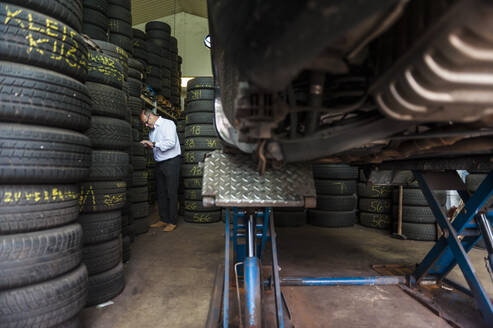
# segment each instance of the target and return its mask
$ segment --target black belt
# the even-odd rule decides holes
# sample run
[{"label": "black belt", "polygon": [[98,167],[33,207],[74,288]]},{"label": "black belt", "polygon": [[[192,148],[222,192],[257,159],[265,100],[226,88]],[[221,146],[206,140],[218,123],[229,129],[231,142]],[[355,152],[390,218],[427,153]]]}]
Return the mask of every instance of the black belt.
[{"label": "black belt", "polygon": [[181,155],[181,154],[174,157],[161,161],[156,161],[157,164],[163,163],[177,158],[181,156]]}]

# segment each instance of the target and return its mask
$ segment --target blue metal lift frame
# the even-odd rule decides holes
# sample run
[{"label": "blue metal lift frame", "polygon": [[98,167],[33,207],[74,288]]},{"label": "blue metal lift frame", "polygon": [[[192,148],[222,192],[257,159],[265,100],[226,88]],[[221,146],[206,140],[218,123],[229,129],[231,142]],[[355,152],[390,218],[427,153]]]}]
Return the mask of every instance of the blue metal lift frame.
[{"label": "blue metal lift frame", "polygon": [[[426,199],[434,215],[444,234],[416,268],[414,275],[417,282],[418,282],[428,275],[436,277],[439,281],[445,279],[446,275],[458,264],[470,288],[469,292],[474,298],[485,321],[491,323],[493,322],[493,306],[478,278],[467,254],[472,248],[481,238],[481,233],[477,224],[473,220],[493,193],[493,171],[490,172],[473,195],[470,197],[464,185],[461,189],[457,190],[465,205],[463,209],[451,224],[442,211],[438,202],[429,185],[425,175],[421,172],[415,170],[414,175],[417,180]],[[476,230],[475,234],[466,235],[461,241],[458,237],[466,228]],[[488,219],[492,222],[492,216],[488,212]]]},{"label": "blue metal lift frame", "polygon": [[[474,297],[481,313],[487,323],[493,322],[493,307],[481,284],[467,255],[472,248],[481,238],[481,232],[477,223],[473,221],[477,215],[485,214],[490,222],[493,221],[493,211],[480,213],[485,203],[493,193],[493,171],[488,174],[475,193],[471,197],[463,184],[457,191],[465,203],[464,208],[451,224],[446,218],[423,173],[416,171],[415,176],[426,199],[434,215],[444,234],[416,268],[412,278],[419,283],[422,279],[434,278],[439,281],[445,281],[465,293]],[[261,239],[261,243],[257,247],[256,259],[261,260],[267,240],[271,239],[273,263],[273,280],[275,292],[278,328],[284,328],[283,310],[281,299],[280,286],[313,286],[384,285],[403,284],[409,282],[407,277],[401,276],[338,277],[311,277],[279,278],[277,255],[276,235],[274,225],[274,220],[270,213],[270,208],[266,208],[257,218],[263,218],[263,223],[255,225],[254,238]],[[233,214],[233,229],[231,234],[229,210],[226,210],[225,263],[225,272],[223,302],[223,327],[228,327],[229,323],[230,252],[230,241],[232,239],[235,253],[235,263],[242,263],[251,262],[256,265],[244,265],[244,271],[245,281],[255,281],[255,284],[264,284],[258,279],[258,262],[248,260],[246,246],[238,241],[242,238],[248,237],[246,231],[247,225],[239,223],[239,218],[244,218],[245,214],[234,207]],[[458,264],[462,271],[470,289],[446,280],[446,275]],[[259,290],[251,285],[246,290],[246,311],[251,310],[250,314],[261,309],[255,309],[254,304]],[[465,234],[464,229],[472,230],[473,233]],[[465,237],[460,240],[457,236],[461,234]]]}]

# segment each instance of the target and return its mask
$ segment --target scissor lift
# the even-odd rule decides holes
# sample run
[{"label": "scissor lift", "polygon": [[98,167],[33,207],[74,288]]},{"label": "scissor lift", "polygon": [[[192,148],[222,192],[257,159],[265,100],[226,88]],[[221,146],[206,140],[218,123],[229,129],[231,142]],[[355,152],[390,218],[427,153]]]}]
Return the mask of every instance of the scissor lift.
[{"label": "scissor lift", "polygon": [[[443,233],[441,237],[412,274],[404,275],[345,277],[280,277],[279,270],[274,216],[271,207],[296,206],[315,207],[315,190],[310,166],[298,164],[276,170],[267,170],[262,177],[257,174],[256,168],[246,156],[225,154],[217,151],[206,157],[202,193],[205,205],[226,207],[224,272],[218,273],[206,327],[265,327],[266,318],[262,318],[263,295],[267,290],[272,291],[275,304],[275,325],[282,328],[290,326],[289,317],[286,313],[280,286],[337,286],[360,285],[404,285],[413,288],[425,280],[429,283],[446,284],[474,298],[484,321],[488,324],[493,324],[493,309],[492,304],[478,278],[467,254],[480,239],[484,238],[488,254],[486,261],[489,272],[493,273],[493,237],[492,230],[493,212],[485,210],[483,206],[493,193],[493,170],[488,175],[473,195],[469,195],[464,184],[456,172],[436,173],[413,171]],[[444,214],[432,191],[440,188],[457,190],[465,205],[454,221],[450,222]],[[459,285],[447,279],[447,275],[458,263],[470,288]],[[266,271],[261,265],[270,243],[271,269]],[[232,303],[238,304],[238,308],[232,311]],[[231,242],[234,253],[231,257]]]}]

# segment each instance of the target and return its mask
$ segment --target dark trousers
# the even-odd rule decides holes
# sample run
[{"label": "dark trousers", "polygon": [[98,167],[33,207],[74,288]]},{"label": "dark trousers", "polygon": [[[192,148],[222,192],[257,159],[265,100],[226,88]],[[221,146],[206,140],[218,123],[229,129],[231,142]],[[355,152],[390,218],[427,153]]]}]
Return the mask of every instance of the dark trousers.
[{"label": "dark trousers", "polygon": [[156,170],[157,197],[159,210],[160,220],[164,222],[176,225],[177,221],[178,186],[179,184],[180,162],[181,162],[180,156],[179,156],[157,163]]}]

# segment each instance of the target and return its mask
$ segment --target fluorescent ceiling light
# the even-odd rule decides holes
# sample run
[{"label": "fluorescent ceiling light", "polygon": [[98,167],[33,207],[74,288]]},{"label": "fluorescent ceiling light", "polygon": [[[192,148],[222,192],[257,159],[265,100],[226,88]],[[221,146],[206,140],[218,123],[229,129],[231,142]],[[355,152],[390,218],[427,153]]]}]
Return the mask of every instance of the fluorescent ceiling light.
[{"label": "fluorescent ceiling light", "polygon": [[192,77],[182,77],[181,80],[181,87],[182,87],[186,88],[187,86],[188,81],[192,80],[194,78]]}]

